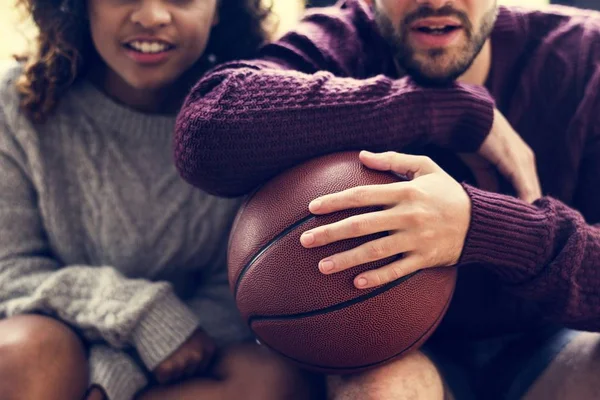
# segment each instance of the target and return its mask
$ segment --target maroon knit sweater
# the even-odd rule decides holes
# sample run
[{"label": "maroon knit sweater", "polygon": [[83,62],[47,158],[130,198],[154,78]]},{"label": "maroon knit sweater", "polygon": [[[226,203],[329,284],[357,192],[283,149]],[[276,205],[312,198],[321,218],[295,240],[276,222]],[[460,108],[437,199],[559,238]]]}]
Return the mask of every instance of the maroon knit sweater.
[{"label": "maroon knit sweater", "polygon": [[[493,66],[485,88],[459,84],[443,88],[423,88],[397,74],[390,50],[377,32],[370,10],[358,0],[349,0],[340,7],[319,10],[308,15],[293,33],[264,48],[259,60],[222,65],[203,78],[193,90],[179,115],[175,138],[176,163],[185,180],[212,193],[228,196],[244,194],[284,169],[318,155],[350,149],[393,150],[428,154],[464,185],[473,203],[471,224],[460,263],[458,286],[453,303],[440,330],[459,330],[460,334],[511,331],[550,322],[580,329],[600,331],[600,15],[566,8],[537,12],[502,8],[492,36]],[[538,170],[545,197],[531,206],[515,198],[509,183],[501,179],[501,194],[478,190],[469,171],[454,154],[476,150],[489,132],[492,121],[494,103],[536,153]]]}]

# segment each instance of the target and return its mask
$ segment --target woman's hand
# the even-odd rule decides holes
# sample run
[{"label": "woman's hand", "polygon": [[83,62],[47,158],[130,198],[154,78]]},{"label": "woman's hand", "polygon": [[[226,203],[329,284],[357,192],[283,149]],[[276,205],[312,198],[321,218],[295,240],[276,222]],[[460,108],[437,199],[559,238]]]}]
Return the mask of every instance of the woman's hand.
[{"label": "woman's hand", "polygon": [[216,350],[216,346],[211,338],[202,330],[198,328],[188,340],[184,343],[169,357],[156,367],[153,373],[159,384],[165,384],[191,377],[204,372],[212,360]]}]

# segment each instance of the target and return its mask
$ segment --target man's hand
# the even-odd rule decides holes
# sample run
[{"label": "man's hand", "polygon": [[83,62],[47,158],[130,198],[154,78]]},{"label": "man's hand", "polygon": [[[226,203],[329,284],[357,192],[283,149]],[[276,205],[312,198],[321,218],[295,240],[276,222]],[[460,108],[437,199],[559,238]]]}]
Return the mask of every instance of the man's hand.
[{"label": "man's hand", "polygon": [[366,167],[382,171],[392,171],[408,177],[409,181],[383,185],[363,186],[324,196],[311,202],[308,209],[314,214],[326,214],[347,209],[374,206],[384,206],[384,210],[353,216],[341,221],[305,232],[301,237],[301,244],[308,248],[317,247],[349,238],[360,237],[380,232],[389,232],[389,235],[364,244],[351,250],[331,256],[319,262],[320,272],[327,274],[336,273],[356,266],[402,254],[402,258],[378,269],[365,272],[355,278],[355,286],[361,290],[385,284],[424,268],[451,266],[457,263],[462,252],[471,217],[471,202],[463,187],[429,158],[389,152],[377,154],[362,151],[359,158]]},{"label": "man's hand", "polygon": [[540,198],[542,194],[536,167],[535,155],[531,149],[515,131],[503,115],[497,110],[494,111],[494,122],[491,131],[483,143],[478,152],[483,157],[498,169],[502,175],[508,179],[515,189],[519,198],[529,203],[531,203]]},{"label": "man's hand", "polygon": [[169,383],[200,374],[206,370],[212,359],[216,350],[216,346],[211,338],[202,330],[199,329],[193,333],[191,337],[174,352],[170,357],[165,360],[155,369],[153,373],[159,384],[164,384]]}]

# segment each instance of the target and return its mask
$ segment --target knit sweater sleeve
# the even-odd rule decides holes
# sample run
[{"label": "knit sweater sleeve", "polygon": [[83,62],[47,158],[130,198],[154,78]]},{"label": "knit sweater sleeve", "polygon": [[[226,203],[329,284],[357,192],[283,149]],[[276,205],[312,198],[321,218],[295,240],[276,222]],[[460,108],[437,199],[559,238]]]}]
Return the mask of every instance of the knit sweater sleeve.
[{"label": "knit sweater sleeve", "polygon": [[115,349],[103,344],[95,344],[90,348],[89,357],[90,379],[90,386],[98,386],[103,390],[109,400],[133,400],[136,394],[148,384],[148,381],[142,367],[137,364],[128,354],[121,350]]},{"label": "knit sweater sleeve", "polygon": [[382,74],[370,76],[368,64],[375,58],[382,59],[381,42],[366,19],[358,11],[343,10],[312,14],[302,21],[297,29],[276,42],[265,47],[257,60],[225,64],[207,74],[192,90],[179,114],[174,141],[176,163],[181,174],[187,181],[213,194],[232,196],[244,194],[284,169],[316,156],[337,151],[367,149],[374,151],[395,150],[432,143],[459,151],[476,151],[489,132],[493,117],[493,101],[484,88],[456,83],[443,88],[422,88],[408,78],[393,79]]},{"label": "knit sweater sleeve", "polygon": [[[465,186],[472,200],[472,221],[460,263],[485,263],[518,295],[536,303],[542,308],[549,319],[572,328],[600,332],[600,99],[587,111],[589,131],[580,168],[578,187],[573,208],[553,198],[545,197],[531,205],[511,197],[491,193]],[[598,67],[587,91],[595,97],[600,87],[600,67]]]},{"label": "knit sweater sleeve", "polygon": [[126,278],[111,266],[65,265],[53,256],[37,203],[35,188],[31,181],[26,153],[11,130],[0,107],[0,319],[19,314],[37,312],[57,318],[76,328],[89,342],[104,341],[115,349],[133,347],[137,350],[146,367],[151,370],[181,345],[198,326],[198,318],[174,293],[168,283]]}]

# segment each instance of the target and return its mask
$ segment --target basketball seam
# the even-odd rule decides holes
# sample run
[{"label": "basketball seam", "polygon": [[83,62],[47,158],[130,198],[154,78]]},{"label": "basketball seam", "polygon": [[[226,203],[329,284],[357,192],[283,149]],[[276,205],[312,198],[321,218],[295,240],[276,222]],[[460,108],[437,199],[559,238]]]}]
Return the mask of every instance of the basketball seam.
[{"label": "basketball seam", "polygon": [[277,320],[300,319],[337,311],[342,309],[362,302],[368,300],[388,291],[390,289],[399,285],[422,271],[416,271],[395,281],[382,286],[364,295],[356,297],[352,299],[323,308],[294,314],[277,315],[269,316],[253,316],[248,319],[248,324],[250,325],[255,321],[271,320],[275,321]]},{"label": "basketball seam", "polygon": [[242,280],[247,272],[254,263],[277,242],[289,233],[298,227],[308,222],[317,216],[310,214],[291,225],[281,232],[265,245],[260,250],[243,268],[238,277],[236,281],[234,293],[234,296],[237,300],[238,291]]},{"label": "basketball seam", "polygon": [[[397,357],[408,351],[425,336],[430,333],[432,329],[436,329],[446,312],[453,297],[455,290],[453,289],[444,307],[437,317],[433,324],[405,349],[396,354],[378,362],[356,366],[334,367],[336,366],[325,366],[307,363],[287,355],[270,346],[269,344],[259,339],[260,343],[283,357],[308,367],[331,371],[332,370],[337,370],[341,371],[348,370],[359,370],[380,365]],[[266,319],[260,319],[265,321]]]}]

